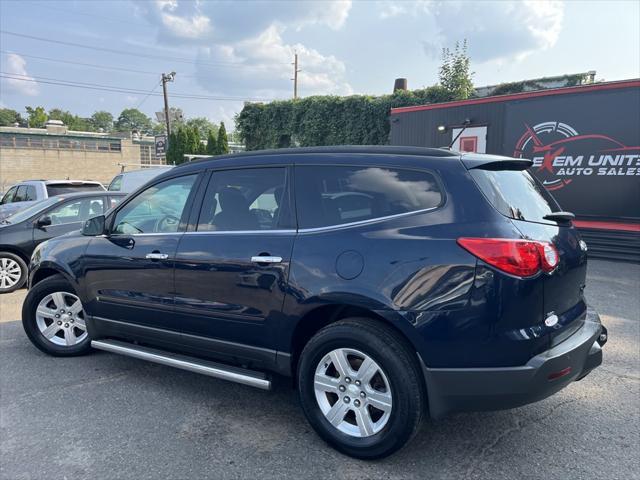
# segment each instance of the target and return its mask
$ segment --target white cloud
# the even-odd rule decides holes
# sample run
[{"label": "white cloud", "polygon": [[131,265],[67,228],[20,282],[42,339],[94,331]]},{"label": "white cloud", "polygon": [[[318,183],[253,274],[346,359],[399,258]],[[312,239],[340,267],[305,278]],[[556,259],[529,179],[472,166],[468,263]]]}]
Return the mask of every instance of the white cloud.
[{"label": "white cloud", "polygon": [[208,37],[212,31],[210,18],[201,13],[199,2],[192,3],[178,2],[174,0],[156,0],[153,12],[160,21],[162,26],[168,34],[174,37],[186,39],[196,39]]},{"label": "white cloud", "polygon": [[435,32],[429,32],[429,38],[423,40],[424,51],[428,56],[436,57],[440,54],[442,47],[450,47],[456,42],[466,38],[469,43],[469,52],[472,60],[477,62],[521,60],[535,51],[549,49],[555,45],[562,29],[564,12],[564,4],[557,0],[531,0],[519,1],[511,0],[495,1],[421,0],[416,2],[394,3],[382,3],[379,8],[379,15],[382,19],[408,15],[432,20],[435,26]]},{"label": "white cloud", "polygon": [[351,88],[345,80],[345,64],[331,55],[324,55],[317,51],[300,44],[289,45],[284,43],[281,34],[284,28],[272,25],[254,38],[240,41],[232,45],[219,45],[202,49],[198,58],[200,63],[227,62],[238,64],[237,68],[215,68],[199,65],[197,75],[200,85],[217,94],[241,95],[251,90],[253,97],[276,98],[288,98],[292,92],[292,82],[293,68],[291,64],[295,51],[299,57],[299,66],[302,71],[299,75],[299,92],[301,96],[316,94],[352,94]]},{"label": "white cloud", "polygon": [[407,1],[401,2],[393,0],[388,0],[380,3],[379,6],[379,17],[383,19],[406,15],[411,15],[415,16],[424,13],[428,13],[432,0],[425,0]]},{"label": "white cloud", "polygon": [[7,90],[29,96],[36,96],[39,92],[38,84],[33,77],[28,74],[26,67],[27,63],[25,59],[19,55],[11,53],[6,55],[3,70],[10,74],[13,74],[14,78],[3,78]]},{"label": "white cloud", "polygon": [[[200,85],[210,92],[220,95],[272,98],[290,97],[292,90],[291,77],[293,73],[292,63],[294,52],[298,52],[302,71],[299,75],[299,91],[301,95],[322,94],[350,94],[352,90],[345,80],[345,64],[332,55],[327,55],[300,43],[286,44],[282,37],[286,30],[298,31],[312,25],[321,26],[336,30],[341,28],[347,20],[351,6],[351,0],[279,2],[251,1],[215,1],[156,0],[153,4],[135,3],[150,22],[158,28],[159,41],[167,45],[191,46],[197,48],[197,78]],[[239,64],[235,66],[214,67],[203,64],[220,62]]]},{"label": "white cloud", "polygon": [[271,1],[245,1],[227,0],[215,1],[195,0],[156,0],[152,3],[136,3],[136,5],[148,19],[159,27],[159,39],[166,42],[185,41],[199,41],[203,42],[220,41],[228,43],[243,39],[254,37],[267,28],[275,24],[299,30],[307,25],[323,25],[333,29],[339,29],[346,23],[351,7],[351,0]]}]

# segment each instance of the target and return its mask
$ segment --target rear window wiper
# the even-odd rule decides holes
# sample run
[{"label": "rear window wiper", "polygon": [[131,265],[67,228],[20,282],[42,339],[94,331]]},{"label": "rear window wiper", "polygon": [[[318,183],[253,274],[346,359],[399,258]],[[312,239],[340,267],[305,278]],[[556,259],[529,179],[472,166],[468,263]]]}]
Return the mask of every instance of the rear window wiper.
[{"label": "rear window wiper", "polygon": [[565,211],[556,211],[558,212],[553,212],[543,216],[543,219],[561,222],[568,222],[572,221],[575,217],[573,213]]}]

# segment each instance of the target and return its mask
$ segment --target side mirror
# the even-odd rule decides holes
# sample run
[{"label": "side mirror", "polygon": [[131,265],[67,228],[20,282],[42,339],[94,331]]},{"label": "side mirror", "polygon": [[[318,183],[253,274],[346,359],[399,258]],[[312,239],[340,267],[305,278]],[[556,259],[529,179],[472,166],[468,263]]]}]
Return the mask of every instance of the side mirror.
[{"label": "side mirror", "polygon": [[35,225],[39,228],[41,228],[52,225],[52,220],[50,216],[48,215],[44,215],[38,219]]},{"label": "side mirror", "polygon": [[84,224],[82,230],[82,234],[86,236],[94,236],[103,235],[105,232],[105,216],[101,215],[88,219]]}]

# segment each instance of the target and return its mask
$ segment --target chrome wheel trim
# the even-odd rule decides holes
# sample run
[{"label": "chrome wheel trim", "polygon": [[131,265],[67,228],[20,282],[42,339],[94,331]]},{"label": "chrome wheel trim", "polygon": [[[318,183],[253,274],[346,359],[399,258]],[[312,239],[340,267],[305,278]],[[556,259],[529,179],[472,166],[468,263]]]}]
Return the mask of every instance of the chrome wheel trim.
[{"label": "chrome wheel trim", "polygon": [[344,348],[340,348],[327,353],[317,365],[314,378],[314,390],[317,403],[326,419],[341,432],[353,437],[364,438],[374,435],[382,430],[388,422],[392,409],[392,394],[390,382],[382,369],[371,357],[357,350]]},{"label": "chrome wheel trim", "polygon": [[59,346],[70,347],[77,345],[87,338],[87,333],[82,304],[76,295],[66,292],[54,292],[44,297],[40,302],[36,310],[36,323],[43,336],[50,342]]},{"label": "chrome wheel trim", "polygon": [[0,289],[7,289],[15,286],[20,280],[23,274],[19,264],[11,258],[1,257],[0,260]]}]

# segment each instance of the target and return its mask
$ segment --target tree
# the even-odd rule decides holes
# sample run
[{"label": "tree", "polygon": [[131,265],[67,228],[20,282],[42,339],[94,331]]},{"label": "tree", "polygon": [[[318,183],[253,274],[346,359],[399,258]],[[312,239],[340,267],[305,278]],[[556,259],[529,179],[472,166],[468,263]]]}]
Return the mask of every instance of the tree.
[{"label": "tree", "polygon": [[49,120],[60,120],[67,126],[69,130],[80,131],[91,131],[95,130],[89,119],[83,118],[58,108],[53,108],[48,113]]},{"label": "tree", "polygon": [[23,120],[19,112],[11,109],[6,108],[2,108],[0,111],[0,126],[13,126],[15,123],[22,124]]},{"label": "tree", "polygon": [[200,149],[200,137],[197,128],[193,127],[193,128],[186,126],[182,127],[186,132],[186,136],[187,140],[185,148],[185,153],[190,154],[198,154]]},{"label": "tree", "polygon": [[192,128],[197,128],[200,138],[203,139],[207,137],[209,131],[213,129],[218,129],[217,125],[211,122],[205,117],[194,117],[196,118],[191,118],[186,121],[185,125]]},{"label": "tree", "polygon": [[220,155],[229,153],[229,149],[227,136],[225,127],[224,122],[221,122],[217,138],[217,154]]},{"label": "tree", "polygon": [[25,106],[28,116],[28,123],[29,127],[34,128],[43,128],[48,119],[48,117],[44,107],[40,106],[34,108],[29,106]]},{"label": "tree", "polygon": [[114,121],[113,116],[110,112],[104,111],[97,111],[92,114],[89,120],[93,127],[95,131],[111,132],[113,128],[113,123]]},{"label": "tree", "polygon": [[187,150],[189,142],[189,136],[186,128],[182,127],[178,129],[176,136],[176,152],[175,165],[180,164],[185,162],[184,154],[189,153]]},{"label": "tree", "polygon": [[134,108],[129,109],[124,109],[120,114],[115,124],[116,131],[121,132],[129,132],[136,130],[141,133],[148,133],[152,131],[152,120],[139,110]]},{"label": "tree", "polygon": [[178,164],[178,156],[177,135],[175,131],[172,131],[168,139],[168,145],[166,154],[167,164]]},{"label": "tree", "polygon": [[451,96],[453,100],[463,100],[469,98],[473,92],[473,85],[472,78],[474,73],[470,71],[470,59],[467,53],[467,42],[465,38],[461,46],[457,41],[453,52],[447,48],[443,48],[442,55],[442,64],[440,68],[439,75],[440,84]]},{"label": "tree", "polygon": [[216,136],[213,129],[210,129],[207,136],[207,141],[205,153],[211,155],[216,155],[217,153],[217,141]]}]

